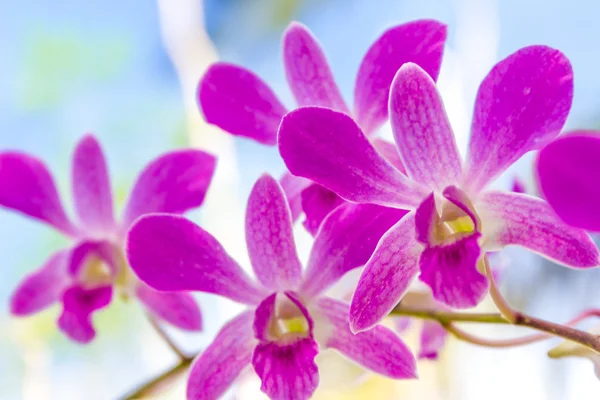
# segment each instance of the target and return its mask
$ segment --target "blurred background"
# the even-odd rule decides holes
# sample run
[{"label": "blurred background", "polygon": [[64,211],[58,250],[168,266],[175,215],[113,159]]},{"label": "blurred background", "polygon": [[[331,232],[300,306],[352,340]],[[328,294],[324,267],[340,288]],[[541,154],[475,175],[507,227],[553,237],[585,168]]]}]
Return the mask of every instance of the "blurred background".
[{"label": "blurred background", "polygon": [[[203,147],[220,156],[219,169],[205,206],[191,217],[215,235],[240,260],[247,258],[243,245],[243,209],[253,181],[265,170],[279,175],[284,169],[276,151],[244,139],[238,140],[204,124],[194,101],[195,86],[207,65],[218,59],[242,64],[265,78],[289,107],[293,105],[280,62],[280,34],[291,20],[300,20],[321,40],[343,94],[350,100],[355,72],[367,47],[387,27],[419,18],[434,18],[449,24],[449,35],[439,85],[461,148],[465,149],[474,98],[478,84],[495,62],[527,44],[546,44],[562,50],[571,60],[575,73],[575,100],[568,127],[596,127],[600,121],[600,80],[597,75],[600,3],[589,0],[421,0],[200,0],[58,1],[0,1],[0,150],[17,149],[43,158],[53,172],[70,210],[70,156],[74,144],[85,132],[93,132],[101,140],[108,158],[116,197],[121,206],[131,182],[146,163],[167,149],[191,145]],[[9,294],[24,275],[36,268],[65,241],[47,227],[0,209],[0,399],[116,399],[177,361],[149,326],[137,304],[114,301],[110,308],[96,314],[97,338],[86,347],[69,342],[55,329],[58,307],[24,320],[8,315]],[[369,380],[362,386],[326,392],[325,398],[365,398],[466,400],[476,399],[597,400],[600,385],[588,360],[549,360],[545,353],[556,341],[507,351],[479,349],[466,344],[451,342],[438,362],[425,361],[420,367],[421,382],[393,383],[381,379]],[[506,255],[511,261],[503,288],[512,304],[538,316],[564,322],[583,308],[600,307],[599,272],[571,272],[518,249],[509,249]],[[237,310],[236,306],[210,296],[198,296],[205,317],[205,333],[192,335],[169,331],[187,351],[194,352],[207,345],[221,325]],[[529,156],[495,184],[508,188],[516,175],[521,176],[530,192],[535,192]],[[231,395],[241,399],[260,398],[252,381]],[[472,331],[499,337],[521,332],[476,329]],[[305,257],[310,241],[300,227],[298,236]],[[178,385],[168,398],[183,398],[183,385]]]}]

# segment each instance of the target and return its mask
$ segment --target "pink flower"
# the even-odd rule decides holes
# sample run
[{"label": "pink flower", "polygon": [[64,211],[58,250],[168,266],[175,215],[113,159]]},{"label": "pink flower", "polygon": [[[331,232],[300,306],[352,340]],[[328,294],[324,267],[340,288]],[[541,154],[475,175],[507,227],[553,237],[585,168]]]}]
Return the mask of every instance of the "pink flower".
[{"label": "pink flower", "polygon": [[107,306],[110,302],[115,288],[124,296],[135,295],[152,314],[177,327],[188,330],[201,330],[201,316],[197,305],[191,296],[186,294],[160,293],[141,283],[130,271],[125,260],[123,247],[126,230],[138,216],[151,212],[183,213],[202,204],[215,168],[215,157],[198,150],[183,150],[166,154],[149,164],[140,175],[131,193],[120,222],[116,222],[113,215],[113,203],[107,167],[100,145],[93,136],[87,135],[79,143],[74,151],[72,175],[74,205],[80,222],[75,224],[67,217],[52,177],[43,162],[31,156],[17,152],[0,152],[0,205],[51,225],[72,241],[72,245],[51,255],[46,263],[23,280],[11,298],[11,313],[18,316],[31,315],[57,302],[62,302],[63,309],[58,322],[59,328],[71,339],[83,343],[91,341],[96,334],[91,320],[93,312]]},{"label": "pink flower", "polygon": [[224,326],[211,344],[194,362],[190,372],[187,393],[189,399],[215,399],[224,393],[245,367],[251,364],[262,381],[262,389],[271,399],[308,399],[318,386],[319,376],[314,358],[322,348],[333,348],[369,370],[394,378],[415,378],[415,361],[410,351],[393,332],[379,325],[371,331],[355,335],[350,332],[348,321],[348,304],[322,295],[326,290],[348,271],[365,263],[383,233],[399,219],[404,211],[372,205],[340,206],[326,218],[315,239],[307,267],[304,271],[298,258],[292,232],[291,213],[281,187],[272,177],[265,175],[256,182],[248,202],[246,217],[246,240],[252,266],[258,282],[252,280],[209,233],[182,217],[164,214],[149,215],[141,218],[133,225],[128,236],[127,252],[132,268],[144,282],[158,290],[167,292],[191,290],[213,293],[246,305],[247,309]]},{"label": "pink flower", "polygon": [[[353,116],[368,136],[372,137],[388,117],[388,107],[389,87],[396,72],[404,63],[413,62],[419,65],[435,80],[439,73],[446,36],[446,26],[434,20],[420,20],[389,28],[368,49],[359,67],[354,88],[354,104],[351,112],[342,97],[319,42],[306,27],[296,22],[292,23],[283,35],[283,58],[286,77],[290,88],[299,106],[320,106],[330,108]],[[278,127],[287,110],[267,84],[252,72],[231,64],[220,62],[211,66],[200,82],[198,90],[198,100],[207,122],[218,126],[231,134],[250,138],[267,145],[276,145]],[[292,208],[293,221],[303,212],[306,216],[305,227],[314,235],[326,215],[344,201],[332,191],[309,181],[286,174],[281,181]],[[380,139],[372,138],[374,144],[383,155],[404,172],[393,145]]]},{"label": "pink flower", "polygon": [[498,63],[483,81],[477,95],[467,159],[463,165],[440,97],[433,81],[419,66],[409,63],[400,68],[392,84],[389,103],[391,123],[397,146],[408,176],[401,174],[376,151],[357,124],[345,114],[319,107],[306,107],[291,112],[284,117],[279,132],[279,150],[291,173],[310,179],[334,191],[345,200],[413,210],[385,234],[365,267],[352,301],[350,316],[352,329],[359,332],[368,329],[388,314],[401,298],[416,276],[431,287],[435,299],[452,307],[464,308],[476,305],[488,291],[488,279],[480,272],[485,252],[496,251],[508,245],[519,245],[565,265],[579,268],[596,266],[599,262],[598,250],[585,231],[572,228],[559,220],[545,201],[523,194],[485,190],[486,185],[528,151],[536,149],[554,138],[563,127],[571,105],[573,89],[571,66],[565,56],[557,50],[542,46],[532,46],[520,50]]}]

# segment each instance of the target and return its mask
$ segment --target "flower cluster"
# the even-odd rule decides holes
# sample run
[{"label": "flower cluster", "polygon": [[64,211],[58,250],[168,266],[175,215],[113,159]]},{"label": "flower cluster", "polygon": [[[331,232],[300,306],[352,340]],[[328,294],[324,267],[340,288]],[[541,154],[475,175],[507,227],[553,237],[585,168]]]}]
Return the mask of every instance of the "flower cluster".
[{"label": "flower cluster", "polygon": [[[220,62],[211,66],[199,83],[198,100],[205,119],[234,135],[246,137],[277,148],[289,171],[278,181],[266,173],[254,185],[247,203],[245,226],[246,244],[255,278],[250,277],[211,234],[182,215],[202,204],[215,170],[216,157],[199,150],[179,150],[161,156],[146,167],[136,180],[119,222],[115,221],[108,169],[100,145],[92,135],[84,136],[74,150],[72,175],[74,207],[79,221],[75,223],[65,214],[53,177],[41,160],[19,152],[0,152],[0,205],[51,225],[71,240],[71,245],[52,254],[41,268],[26,277],[11,297],[11,312],[19,317],[33,314],[57,302],[63,304],[57,326],[70,338],[82,344],[94,339],[93,312],[108,306],[115,292],[126,298],[135,296],[153,317],[185,330],[202,330],[201,313],[190,292],[198,291],[221,296],[244,305],[246,309],[223,326],[211,344],[196,357],[190,369],[187,388],[188,399],[214,399],[224,395],[244,370],[251,367],[262,382],[261,390],[272,399],[310,399],[319,384],[319,365],[315,358],[320,352],[334,350],[365,370],[394,379],[417,378],[416,358],[400,337],[414,319],[422,319],[420,359],[436,359],[449,333],[482,346],[491,341],[473,337],[454,325],[459,321],[514,323],[574,341],[550,352],[550,356],[583,355],[599,361],[600,338],[572,328],[581,318],[563,326],[525,316],[510,307],[498,289],[489,257],[507,246],[517,245],[570,268],[586,269],[600,265],[600,253],[587,231],[600,231],[600,190],[597,185],[600,135],[590,131],[573,132],[557,139],[565,124],[573,99],[573,69],[561,51],[541,45],[522,48],[496,64],[478,87],[466,159],[461,158],[436,84],[446,38],[446,25],[432,20],[420,20],[388,29],[369,48],[357,71],[352,109],[345,104],[318,41],[305,26],[293,22],[282,36],[285,74],[298,106],[290,112],[258,76],[242,67]],[[539,150],[535,169],[544,199],[528,195],[518,180],[512,192],[489,189],[490,183],[527,152]],[[306,267],[301,266],[292,231],[298,217],[314,239]],[[329,291],[347,272],[364,266],[356,285],[339,299]],[[477,306],[489,292],[500,313],[479,315],[456,311]],[[395,145],[376,136],[389,119]],[[384,321],[390,314],[401,315],[393,325]]]}]

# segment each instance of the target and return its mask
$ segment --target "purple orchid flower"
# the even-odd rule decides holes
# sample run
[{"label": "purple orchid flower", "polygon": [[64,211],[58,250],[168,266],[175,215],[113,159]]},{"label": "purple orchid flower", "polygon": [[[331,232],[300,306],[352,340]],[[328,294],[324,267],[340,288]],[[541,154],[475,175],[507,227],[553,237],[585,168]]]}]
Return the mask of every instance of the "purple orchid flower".
[{"label": "purple orchid flower", "polygon": [[[400,170],[404,172],[404,168],[393,145],[372,135],[388,120],[388,106],[389,88],[396,71],[406,62],[413,62],[419,65],[436,81],[439,73],[447,31],[445,24],[432,20],[420,20],[393,27],[384,32],[368,49],[359,67],[354,87],[354,105],[352,114],[342,97],[327,61],[325,54],[318,41],[304,25],[293,21],[283,35],[283,58],[286,78],[298,105],[327,107],[353,116],[381,153]],[[218,126],[231,134],[250,138],[266,145],[275,145],[277,141],[277,129],[287,110],[267,84],[252,72],[231,64],[219,62],[210,67],[200,82],[198,90],[199,103],[207,122]],[[304,224],[307,230],[314,235],[324,218],[336,207],[345,202],[337,194],[308,180],[295,177],[288,173],[282,178],[281,182],[290,203],[294,221],[303,211],[306,217]]]},{"label": "purple orchid flower", "polygon": [[375,205],[359,205],[372,210],[366,213],[349,204],[340,206],[326,218],[317,235],[304,273],[298,257],[292,233],[291,213],[283,191],[275,179],[266,174],[256,182],[249,199],[246,216],[246,240],[252,266],[259,283],[252,281],[225,251],[215,238],[198,226],[182,217],[164,214],[148,215],[139,219],[132,227],[128,235],[127,254],[133,269],[144,282],[158,290],[168,291],[194,290],[217,294],[248,306],[247,310],[226,324],[211,344],[195,361],[190,372],[187,393],[188,399],[214,399],[223,394],[245,367],[251,364],[262,381],[262,389],[271,399],[308,399],[318,386],[319,376],[314,359],[321,347],[334,349],[371,371],[398,379],[415,377],[415,360],[410,351],[393,332],[379,325],[371,331],[355,335],[350,332],[348,321],[349,305],[322,294],[348,271],[365,263],[373,251],[379,239],[405,212]]},{"label": "purple orchid flower", "polygon": [[543,46],[532,46],[521,49],[498,63],[483,81],[477,95],[467,160],[463,167],[441,99],[431,78],[416,64],[405,64],[398,72],[392,84],[389,105],[392,128],[400,156],[406,168],[408,177],[400,173],[375,150],[356,123],[345,114],[319,107],[306,107],[291,112],[284,117],[279,132],[279,150],[291,173],[313,180],[334,191],[346,200],[413,210],[383,236],[375,252],[366,265],[353,298],[350,314],[352,330],[361,331],[369,328],[386,316],[402,297],[415,276],[431,287],[435,299],[454,308],[465,308],[477,305],[487,292],[489,282],[481,271],[485,253],[499,250],[508,245],[520,245],[564,265],[581,268],[598,266],[599,262],[598,250],[586,232],[569,226],[556,217],[550,206],[545,201],[523,194],[484,190],[487,184],[528,151],[538,148],[556,136],[563,127],[571,105],[573,89],[571,65],[560,51]]},{"label": "purple orchid flower", "polygon": [[214,171],[216,160],[213,156],[199,150],[185,150],[168,153],[150,163],[139,176],[131,193],[120,223],[115,221],[113,214],[113,203],[107,166],[101,147],[93,136],[87,135],[79,142],[74,151],[72,175],[74,204],[79,218],[79,224],[72,223],[65,213],[52,176],[43,162],[29,155],[17,152],[0,152],[0,205],[51,225],[71,240],[73,244],[70,248],[56,251],[42,267],[27,276],[12,295],[10,306],[13,316],[27,316],[38,312],[57,302],[62,302],[63,309],[58,321],[59,328],[72,340],[83,343],[91,341],[96,335],[92,322],[92,312],[108,306],[116,288],[124,296],[136,296],[151,314],[181,329],[197,331],[202,327],[200,310],[192,296],[182,293],[161,293],[140,282],[131,272],[125,260],[123,247],[126,230],[137,217],[150,212],[163,212],[182,213],[202,204]]},{"label": "purple orchid flower", "polygon": [[537,161],[537,177],[541,191],[548,202],[562,219],[570,225],[591,231],[600,232],[600,213],[597,208],[600,203],[600,188],[598,184],[600,175],[600,133],[589,131],[576,131],[557,139],[540,151]]}]

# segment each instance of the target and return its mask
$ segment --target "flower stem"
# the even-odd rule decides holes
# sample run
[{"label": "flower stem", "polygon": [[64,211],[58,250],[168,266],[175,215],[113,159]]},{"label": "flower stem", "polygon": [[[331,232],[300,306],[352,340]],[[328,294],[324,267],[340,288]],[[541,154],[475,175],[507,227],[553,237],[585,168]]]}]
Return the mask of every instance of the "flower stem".
[{"label": "flower stem", "polygon": [[122,400],[127,400],[142,399],[158,393],[165,388],[174,380],[184,373],[193,361],[193,357],[185,357],[180,359],[179,363],[168,370],[135,388],[128,394],[120,398]]},{"label": "flower stem", "polygon": [[179,348],[173,341],[169,336],[164,329],[160,324],[152,315],[148,314],[148,318],[151,325],[164,342],[177,356],[181,360],[188,358]]}]

